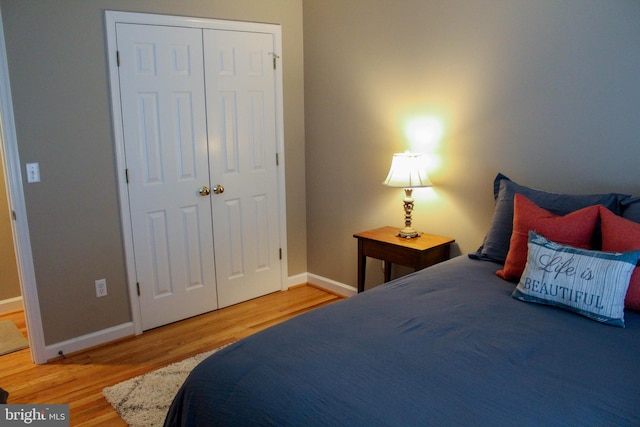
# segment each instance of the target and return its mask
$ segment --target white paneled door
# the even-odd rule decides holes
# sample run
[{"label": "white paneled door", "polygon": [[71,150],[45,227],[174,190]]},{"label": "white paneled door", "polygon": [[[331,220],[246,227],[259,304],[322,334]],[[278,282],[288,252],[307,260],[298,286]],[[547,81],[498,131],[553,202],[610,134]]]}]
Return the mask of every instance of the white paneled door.
[{"label": "white paneled door", "polygon": [[205,55],[206,87],[211,175],[212,186],[222,185],[224,192],[213,196],[213,217],[215,240],[216,265],[219,305],[223,307],[280,289],[279,237],[278,222],[276,144],[274,78],[271,35],[267,34],[211,30],[204,31]]},{"label": "white paneled door", "polygon": [[278,193],[273,68],[269,67],[273,42],[269,34],[149,25],[117,24],[120,92],[131,223],[142,328],[146,330],[281,289],[279,254]]}]

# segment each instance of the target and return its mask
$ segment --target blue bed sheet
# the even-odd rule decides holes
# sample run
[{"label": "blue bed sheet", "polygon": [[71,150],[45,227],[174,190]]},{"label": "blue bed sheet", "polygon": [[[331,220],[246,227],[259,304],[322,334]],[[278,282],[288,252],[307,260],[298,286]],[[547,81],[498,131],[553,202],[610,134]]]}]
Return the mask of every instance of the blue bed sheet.
[{"label": "blue bed sheet", "polygon": [[477,261],[462,256],[401,278],[358,295],[302,315],[237,342],[209,357],[196,367],[178,393],[167,415],[165,426],[260,425],[288,426],[335,425],[364,426],[423,426],[476,425],[493,426],[640,425],[640,313],[625,312],[626,329],[608,326],[560,309],[518,301],[510,297],[515,285],[495,277],[496,264]]}]

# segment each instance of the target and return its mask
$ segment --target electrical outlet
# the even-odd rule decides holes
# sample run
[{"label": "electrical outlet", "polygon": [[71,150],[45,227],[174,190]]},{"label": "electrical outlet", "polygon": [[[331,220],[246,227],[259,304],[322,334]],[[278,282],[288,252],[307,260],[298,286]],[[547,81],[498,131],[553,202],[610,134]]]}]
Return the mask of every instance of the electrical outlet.
[{"label": "electrical outlet", "polygon": [[107,288],[106,279],[100,279],[95,281],[96,295],[96,297],[102,297],[107,296]]}]

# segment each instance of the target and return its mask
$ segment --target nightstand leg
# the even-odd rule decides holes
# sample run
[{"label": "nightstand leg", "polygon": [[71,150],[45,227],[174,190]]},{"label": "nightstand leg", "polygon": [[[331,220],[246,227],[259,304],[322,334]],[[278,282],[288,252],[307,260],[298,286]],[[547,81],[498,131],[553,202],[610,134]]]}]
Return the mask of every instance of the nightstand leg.
[{"label": "nightstand leg", "polygon": [[388,261],[384,261],[384,281],[387,282],[391,280],[391,271],[392,263]]},{"label": "nightstand leg", "polygon": [[357,292],[359,293],[364,291],[365,278],[366,264],[366,256],[363,255],[363,243],[360,239],[358,242],[358,273]]}]

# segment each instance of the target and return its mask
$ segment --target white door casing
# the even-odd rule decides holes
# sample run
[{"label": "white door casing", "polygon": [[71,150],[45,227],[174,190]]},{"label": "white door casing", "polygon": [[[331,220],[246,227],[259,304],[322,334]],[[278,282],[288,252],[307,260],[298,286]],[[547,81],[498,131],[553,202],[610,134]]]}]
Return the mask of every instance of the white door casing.
[{"label": "white door casing", "polygon": [[22,180],[21,164],[18,151],[18,143],[15,124],[8,66],[2,16],[0,11],[0,149],[3,153],[4,168],[0,173],[5,173],[8,201],[12,214],[13,220],[12,229],[27,328],[31,355],[33,362],[39,364],[44,364],[48,360],[39,301],[36,284],[35,270],[33,259]]},{"label": "white door casing", "polygon": [[212,195],[217,287],[220,308],[281,289],[279,256],[277,154],[273,54],[273,38],[271,34],[214,30],[204,30],[206,82],[210,161],[212,186],[222,185],[224,193]]},{"label": "white door casing", "polygon": [[198,188],[209,184],[202,46],[202,31],[198,29],[147,25],[117,24],[117,30],[124,142],[129,184],[129,197],[137,279],[141,292],[139,300],[144,330],[217,309],[210,201],[199,194]]},{"label": "white door casing", "polygon": [[[282,71],[279,63],[278,68],[271,72],[270,80],[271,94],[260,94],[261,100],[274,108],[268,121],[260,130],[274,136],[268,143],[258,138],[259,144],[273,144],[273,152],[265,154],[265,160],[271,156],[279,155],[279,167],[269,170],[270,176],[261,178],[266,182],[273,176],[275,170],[275,191],[270,194],[256,187],[243,204],[242,212],[251,212],[244,206],[250,206],[249,201],[256,205],[261,215],[254,215],[253,220],[243,219],[244,224],[254,223],[253,229],[243,230],[241,244],[244,251],[241,258],[245,261],[243,273],[252,271],[258,265],[257,271],[263,273],[268,270],[271,278],[279,276],[276,287],[264,292],[264,287],[258,286],[257,295],[275,290],[286,288],[287,273],[286,216],[286,203],[284,191],[284,149],[282,111]],[[120,104],[119,77],[117,60],[116,25],[123,23],[220,30],[268,35],[271,44],[260,48],[268,59],[260,61],[262,65],[270,64],[275,54],[281,50],[281,31],[278,25],[179,17],[108,11],[106,14],[112,101],[121,207],[121,212],[129,288],[132,304],[132,313],[135,332],[139,333],[148,328],[146,321],[144,326],[136,289],[136,271],[132,212],[135,202],[130,202],[126,177],[127,168],[123,132],[125,115]],[[228,199],[212,195],[210,199],[214,206],[213,225],[220,225],[220,219],[216,217],[216,204],[223,206],[228,205]],[[234,195],[237,186],[225,177],[227,190],[222,196]],[[230,244],[239,240],[220,240],[220,244],[228,248]],[[268,255],[259,250],[279,246],[279,250],[269,250]],[[282,259],[273,264],[278,259],[272,254],[282,252]],[[247,122],[240,121],[237,128],[248,127]],[[219,276],[237,279],[242,275],[223,275]],[[215,239],[219,233],[224,239],[224,233],[215,231]],[[269,226],[270,233],[265,233],[265,224]],[[238,234],[234,233],[227,235],[236,238]],[[209,142],[209,150],[216,144]],[[239,150],[239,156],[243,156],[243,150]],[[234,291],[242,286],[233,286]],[[198,195],[199,200],[207,199]],[[248,116],[244,112],[238,116]],[[210,129],[209,140],[213,136]],[[255,126],[255,121],[248,123]],[[193,271],[187,266],[186,271]],[[211,119],[211,111],[207,116]],[[243,134],[241,129],[237,135]]]}]

